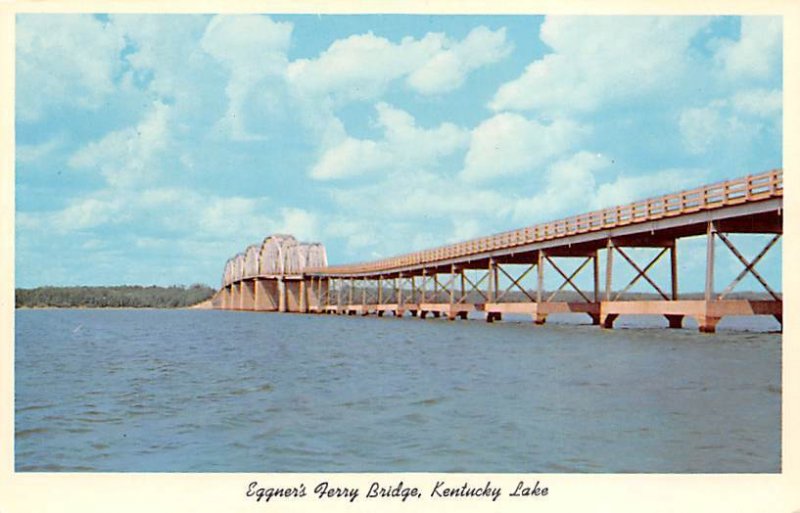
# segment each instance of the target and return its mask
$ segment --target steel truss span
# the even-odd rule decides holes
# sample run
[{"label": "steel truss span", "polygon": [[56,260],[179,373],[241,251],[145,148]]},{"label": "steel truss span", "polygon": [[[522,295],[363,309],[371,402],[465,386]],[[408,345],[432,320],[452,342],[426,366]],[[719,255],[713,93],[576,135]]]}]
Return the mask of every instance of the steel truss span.
[{"label": "steel truss span", "polygon": [[[551,313],[584,313],[597,325],[610,329],[620,315],[664,315],[670,328],[682,327],[685,316],[695,317],[701,332],[714,332],[721,317],[733,315],[773,315],[782,325],[782,297],[755,268],[782,236],[783,172],[779,169],[763,173],[454,244],[375,261],[327,267],[325,249],[320,243],[304,244],[287,235],[273,235],[226,262],[221,288],[211,302],[220,309],[365,315],[428,316],[466,319],[470,312],[480,312],[488,322],[502,319],[503,314],[528,314],[536,324],[543,324]],[[677,240],[705,236],[705,282],[702,297],[679,297]],[[714,278],[717,245],[731,252],[742,265],[742,270],[732,282],[719,290]],[[728,235],[741,233],[772,235],[761,251],[752,259],[745,258]],[[753,276],[764,290],[763,299],[731,299],[730,294],[747,275]],[[634,272],[634,278],[626,283],[616,283],[613,262],[622,261]],[[654,266],[669,259],[669,282],[660,284],[651,274]],[[654,297],[645,299],[632,298],[631,287],[640,282],[647,283]],[[651,257],[645,262],[637,262],[630,248],[651,248]],[[545,274],[558,276],[562,284],[555,290],[544,291]],[[592,289],[583,291],[576,283],[578,276],[591,273]],[[535,281],[535,286],[524,286],[524,280]],[[605,259],[605,270],[601,269],[600,256]]]}]

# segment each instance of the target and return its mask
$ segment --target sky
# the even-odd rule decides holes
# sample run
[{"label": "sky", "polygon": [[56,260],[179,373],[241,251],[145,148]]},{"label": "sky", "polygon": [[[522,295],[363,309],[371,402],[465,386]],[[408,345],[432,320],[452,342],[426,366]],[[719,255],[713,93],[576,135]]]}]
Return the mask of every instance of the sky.
[{"label": "sky", "polygon": [[[324,242],[331,264],[371,260],[543,222],[782,166],[782,23],[780,17],[609,17],[398,15],[159,15],[19,14],[16,29],[16,286],[219,283],[226,259],[273,233],[291,233],[301,240]],[[681,290],[702,290],[704,264],[703,240],[681,241]],[[780,289],[780,244],[757,266],[774,288]],[[720,287],[738,273],[742,266],[720,245]],[[766,241],[763,236],[738,236],[744,254],[752,258]],[[749,277],[743,289],[760,289]]]}]

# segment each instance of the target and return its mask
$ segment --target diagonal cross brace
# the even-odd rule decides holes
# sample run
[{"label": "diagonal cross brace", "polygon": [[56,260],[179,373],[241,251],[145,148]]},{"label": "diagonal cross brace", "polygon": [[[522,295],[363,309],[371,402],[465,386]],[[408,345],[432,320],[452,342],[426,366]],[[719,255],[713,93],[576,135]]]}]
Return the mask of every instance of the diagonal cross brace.
[{"label": "diagonal cross brace", "polygon": [[588,257],[574,270],[570,276],[567,276],[555,263],[548,255],[544,255],[545,258],[552,266],[565,280],[558,289],[551,294],[547,299],[546,302],[550,302],[560,291],[564,289],[567,284],[571,285],[574,290],[588,303],[592,302],[572,281],[580,272],[592,259],[592,257]]},{"label": "diagonal cross brace", "polygon": [[727,294],[731,292],[740,281],[750,272],[775,300],[779,301],[783,300],[769,287],[767,283],[755,269],[755,265],[762,259],[777,241],[781,238],[781,234],[776,234],[753,260],[749,262],[746,259],[723,233],[717,232],[718,236],[740,261],[746,267],[718,297],[719,300],[723,299]]},{"label": "diagonal cross brace", "polygon": [[643,269],[638,266],[635,261],[631,258],[619,247],[615,246],[615,248],[637,272],[637,274],[628,284],[625,288],[617,293],[613,300],[615,301],[620,298],[622,294],[626,292],[637,282],[639,278],[643,278],[661,295],[664,300],[671,300],[662,290],[647,274],[647,273],[660,259],[670,248],[668,247],[663,248]]},{"label": "diagonal cross brace", "polygon": [[536,302],[535,298],[530,295],[519,283],[522,280],[528,275],[528,273],[536,267],[536,264],[534,263],[527,268],[516,280],[504,269],[499,264],[497,267],[510,281],[511,279],[511,284],[497,297],[496,301],[498,302],[515,286],[526,296],[531,300],[529,301]]},{"label": "diagonal cross brace", "polygon": [[375,303],[379,302],[377,300],[377,284],[375,280],[364,279],[362,285],[364,288],[364,293],[363,295],[365,304],[370,304],[374,301]]},{"label": "diagonal cross brace", "polygon": [[[438,279],[438,274],[433,275],[434,283],[443,291],[449,292],[451,286],[454,285],[455,278],[456,274],[446,273],[450,275],[444,286]],[[438,300],[438,296],[433,299]]]},{"label": "diagonal cross brace", "polygon": [[405,292],[404,285],[410,285],[410,294],[406,295],[404,292],[402,295],[402,304],[404,305],[410,302],[413,302],[415,297],[415,289],[414,285],[413,276],[403,276],[398,279],[398,291],[403,290],[401,291]]},{"label": "diagonal cross brace", "polygon": [[464,295],[459,299],[457,303],[461,303],[465,301],[467,297],[472,291],[476,291],[488,302],[488,298],[479,288],[480,284],[490,275],[487,271],[477,282],[473,282],[462,270],[462,274],[466,282],[470,284],[471,288],[469,291],[465,291]]},{"label": "diagonal cross brace", "polygon": [[421,280],[416,284],[415,280],[411,280],[411,286],[412,284],[411,291],[412,289],[411,295],[415,300],[422,297],[423,288],[427,278],[423,275]]}]

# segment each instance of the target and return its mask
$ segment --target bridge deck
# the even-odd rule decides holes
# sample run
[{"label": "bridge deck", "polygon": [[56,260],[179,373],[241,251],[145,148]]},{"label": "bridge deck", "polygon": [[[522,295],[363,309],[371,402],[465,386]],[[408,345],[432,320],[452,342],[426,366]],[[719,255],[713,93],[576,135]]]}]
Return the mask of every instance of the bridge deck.
[{"label": "bridge deck", "polygon": [[[500,320],[504,314],[528,314],[539,324],[553,313],[587,313],[594,323],[610,328],[618,315],[645,314],[665,315],[671,327],[679,327],[686,316],[697,318],[701,331],[713,331],[720,318],[727,315],[772,315],[782,323],[782,298],[767,283],[754,267],[782,235],[783,182],[781,169],[773,171],[489,236],[382,260],[357,264],[305,269],[301,274],[285,275],[243,273],[226,281],[214,300],[217,308],[293,311],[360,315],[392,313],[402,317],[407,311],[424,319],[427,315],[466,318],[470,313],[481,312],[488,321]],[[706,234],[706,274],[704,299],[679,299],[678,295],[677,239]],[[741,274],[718,295],[714,286],[715,241],[722,241],[745,267]],[[725,233],[754,233],[775,235],[753,260],[745,259]],[[764,301],[724,299],[747,273],[755,277],[772,299]],[[636,276],[623,290],[612,290],[613,260],[616,254],[638,271]],[[640,278],[648,282],[661,299],[624,301],[619,298]],[[670,284],[662,288],[647,272],[664,254],[670,254]],[[623,249],[632,247],[655,248],[659,254],[645,266],[636,263]],[[588,295],[575,286],[574,278],[589,264],[594,276],[594,290]],[[565,280],[553,295],[543,290],[544,271],[550,267]],[[570,276],[563,272],[555,260],[576,257],[582,262]],[[566,287],[574,289],[583,301],[554,301],[555,294]],[[536,291],[525,289],[520,283],[534,268],[537,275]],[[600,290],[599,252],[606,254],[605,291]],[[466,276],[465,270],[478,270],[487,273],[475,283]],[[528,269],[515,276],[507,269],[510,264],[522,264]],[[505,294],[516,286],[519,301],[510,302]],[[500,289],[501,272],[511,284],[504,292]],[[438,281],[440,275],[450,278],[444,284]],[[426,290],[432,280],[433,294]],[[442,303],[440,293],[450,298]]]}]

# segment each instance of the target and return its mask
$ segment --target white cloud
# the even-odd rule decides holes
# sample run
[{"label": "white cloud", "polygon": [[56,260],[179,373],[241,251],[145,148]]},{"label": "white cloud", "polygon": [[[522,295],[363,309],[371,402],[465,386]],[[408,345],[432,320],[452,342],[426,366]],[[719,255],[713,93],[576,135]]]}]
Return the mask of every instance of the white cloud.
[{"label": "white cloud", "polygon": [[17,145],[15,149],[15,160],[17,164],[32,164],[43,160],[50,156],[53,152],[64,144],[64,140],[62,136],[57,136],[39,144]]},{"label": "white cloud", "polygon": [[129,219],[128,213],[125,208],[124,200],[104,192],[71,201],[62,209],[55,211],[17,213],[16,220],[18,230],[29,231],[51,230],[58,234],[73,233],[111,223],[119,223]]},{"label": "white cloud", "polygon": [[349,216],[335,216],[329,218],[324,228],[325,240],[332,240],[337,238],[344,239],[346,246],[346,250],[350,252],[363,254],[362,250],[374,246],[379,239],[379,231],[372,220]]},{"label": "white cloud", "polygon": [[681,113],[679,120],[679,127],[684,143],[685,148],[692,154],[699,154],[705,152],[720,137],[724,122],[721,114],[718,109],[711,107],[706,107],[702,108],[694,108],[688,109]]},{"label": "white cloud", "polygon": [[448,242],[452,243],[464,241],[476,238],[487,234],[481,224],[476,219],[462,218],[453,219],[452,226],[452,232],[448,240]]},{"label": "white cloud", "polygon": [[348,137],[326,149],[311,171],[311,177],[322,180],[343,178],[361,175],[370,172],[381,171],[385,174],[393,172],[413,172],[435,168],[441,159],[465,147],[467,142],[467,132],[451,123],[444,123],[435,128],[429,129],[417,127],[414,118],[406,112],[384,103],[380,103],[375,107],[378,115],[377,125],[383,129],[384,135],[383,139],[375,141]]},{"label": "white cloud", "polygon": [[111,132],[98,141],[92,142],[72,155],[68,164],[74,168],[99,169],[111,186],[127,187],[149,182],[163,171],[160,167],[159,158],[170,143],[169,123],[170,119],[170,107],[157,101],[144,118],[137,126]]},{"label": "white cloud", "polygon": [[374,98],[382,93],[390,82],[407,74],[429,59],[441,47],[441,37],[430,34],[420,40],[407,37],[398,45],[371,32],[334,41],[317,59],[300,59],[292,62],[288,69],[288,79],[296,93],[303,98],[331,95],[340,100],[362,100]]},{"label": "white cloud", "polygon": [[627,100],[647,92],[670,88],[687,67],[686,51],[693,36],[709,21],[705,17],[558,17],[548,16],[540,28],[540,39],[554,51],[530,63],[520,77],[501,86],[489,106],[495,110],[539,110],[547,112],[590,112],[609,102]]},{"label": "white cloud", "polygon": [[607,155],[579,152],[565,159],[560,160],[548,168],[543,188],[540,192],[530,197],[517,200],[514,206],[514,219],[519,223],[527,225],[555,220],[571,215],[581,214],[607,207],[621,205],[698,185],[706,179],[706,171],[701,169],[667,169],[628,175],[614,169],[613,162]]},{"label": "white cloud", "polygon": [[346,178],[360,175],[366,172],[378,169],[391,163],[389,154],[375,142],[370,140],[361,140],[348,137],[338,145],[325,151],[319,160],[311,170],[311,176],[316,179],[323,180]]},{"label": "white cloud", "polygon": [[268,16],[254,15],[231,16],[227,15],[217,15],[207,25],[201,44],[203,49],[236,72],[243,74],[282,74],[287,64],[286,54],[290,43],[293,25],[287,22],[274,22]]},{"label": "white cloud", "polygon": [[519,114],[511,113],[500,113],[483,122],[472,131],[470,147],[466,157],[462,178],[472,181],[488,180],[497,177],[510,176],[535,171],[540,166],[578,144],[587,133],[587,129],[567,120],[558,120],[546,125],[534,120],[529,120]]},{"label": "white cloud", "polygon": [[648,198],[675,192],[700,185],[707,181],[707,171],[703,169],[666,169],[639,175],[619,175],[614,182],[601,184],[598,188],[593,200],[593,209],[599,209],[618,205],[622,205]]},{"label": "white cloud", "polygon": [[[226,90],[229,101],[229,106],[222,123],[236,140],[251,140],[259,137],[248,132],[243,121],[248,104],[248,95],[257,87],[282,86],[284,74],[288,65],[287,52],[290,44],[293,25],[287,22],[274,22],[268,17],[259,15],[233,16],[216,15],[209,23],[202,38],[201,47],[218,61],[228,68],[231,73]],[[263,83],[270,78],[275,84]]]},{"label": "white cloud", "polygon": [[317,239],[319,235],[319,221],[316,214],[300,208],[281,208],[279,211],[280,217],[275,220],[274,227],[270,229],[274,233],[288,233],[303,241],[312,241]]},{"label": "white cloud", "polygon": [[[127,74],[130,81],[133,72],[147,90],[159,96],[175,98],[177,103],[188,102],[204,93],[209,86],[213,86],[213,94],[218,94],[218,81],[222,76],[211,55],[202,50],[202,40],[209,22],[208,16],[184,14],[177,15],[119,14],[111,14],[111,20],[131,43],[123,60],[132,68]],[[197,109],[196,103],[190,108]]]},{"label": "white cloud", "polygon": [[782,22],[780,17],[756,16],[750,16],[741,18],[740,37],[738,41],[724,40],[717,40],[718,46],[715,57],[718,63],[729,78],[738,79],[743,78],[772,79],[776,67],[780,65],[780,60],[782,44]]},{"label": "white cloud", "polygon": [[712,152],[730,153],[734,151],[746,151],[755,144],[760,144],[762,136],[770,137],[769,133],[780,133],[782,114],[782,92],[778,90],[751,89],[736,91],[730,99],[722,99],[714,100],[702,107],[687,108],[679,114],[679,127],[685,149],[692,154],[705,154]]},{"label": "white cloud", "polygon": [[60,212],[53,223],[57,230],[62,231],[70,231],[86,229],[104,224],[109,221],[113,221],[117,222],[121,221],[122,205],[117,201],[112,198],[97,198],[91,197],[73,203]]},{"label": "white cloud", "polygon": [[65,15],[23,14],[17,17],[16,38],[17,114],[22,121],[36,121],[53,105],[67,104],[88,109],[98,109],[115,90],[115,74],[118,70],[118,56],[125,44],[121,34],[113,25],[102,22],[90,15],[77,14]]},{"label": "white cloud", "polygon": [[[335,189],[330,192],[340,210],[383,219],[401,218],[411,220],[436,220],[452,216],[481,215],[502,216],[508,212],[508,202],[506,196],[494,189],[478,186],[445,176],[427,172],[419,172],[414,175],[413,181],[403,186],[396,185],[404,178],[395,174],[388,174],[381,180],[365,186]],[[388,199],[381,202],[381,208],[376,211],[375,205],[376,198],[386,198],[388,194]]]},{"label": "white cloud", "polygon": [[[548,221],[569,213],[582,213],[588,206],[593,204],[596,182],[596,175],[607,169],[611,163],[610,159],[606,156],[584,152],[579,152],[565,159],[560,160],[548,168],[544,184],[544,189],[532,197],[518,200],[514,206],[514,219],[524,224],[531,224],[537,221]],[[579,212],[576,212],[576,206],[583,206],[578,208]]]},{"label": "white cloud", "polygon": [[741,113],[758,117],[775,119],[779,121],[782,113],[782,90],[753,89],[740,91],[735,94],[733,98],[733,106],[735,110]]},{"label": "white cloud", "polygon": [[507,42],[504,28],[493,32],[485,27],[477,27],[462,41],[450,40],[442,33],[429,33],[420,39],[405,37],[398,44],[370,32],[335,41],[315,59],[301,59],[291,62],[287,74],[292,90],[302,99],[329,96],[336,102],[373,99],[382,94],[392,81],[407,77],[408,86],[422,94],[438,94],[451,91],[461,86],[470,72],[481,67],[498,61],[509,54],[511,47]]},{"label": "white cloud", "polygon": [[513,48],[512,44],[506,41],[506,32],[505,28],[493,31],[482,25],[472,30],[463,41],[457,42],[443,41],[443,50],[436,54],[408,76],[407,82],[414,89],[423,94],[430,95],[448,92],[459,88],[463,83],[470,72],[481,67],[498,62],[508,56]]}]

